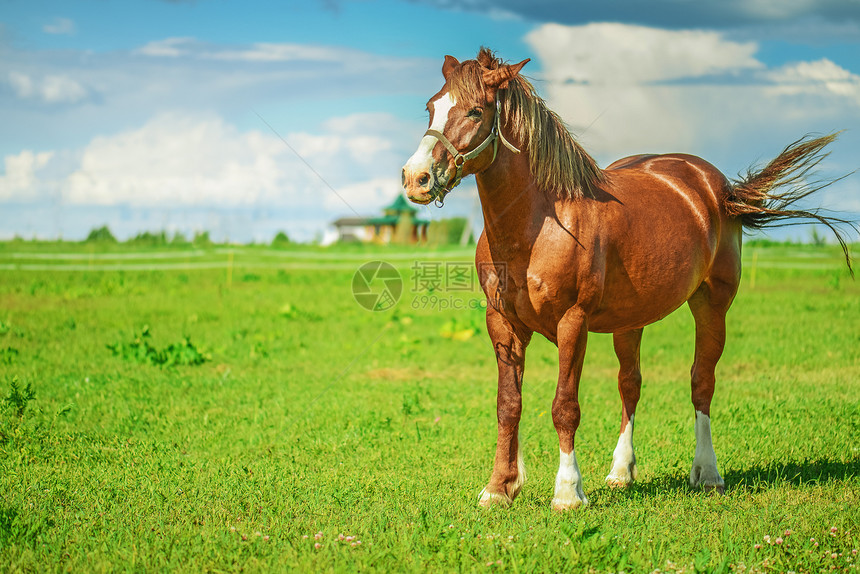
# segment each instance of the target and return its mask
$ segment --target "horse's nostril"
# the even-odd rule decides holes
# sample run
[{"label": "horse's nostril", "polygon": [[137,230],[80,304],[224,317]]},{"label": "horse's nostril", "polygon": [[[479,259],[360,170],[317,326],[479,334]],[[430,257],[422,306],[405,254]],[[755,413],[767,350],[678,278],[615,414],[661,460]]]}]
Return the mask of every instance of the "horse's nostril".
[{"label": "horse's nostril", "polygon": [[418,180],[419,185],[423,187],[427,185],[428,184],[430,180],[430,175],[425,173],[420,176]]},{"label": "horse's nostril", "polygon": [[402,171],[401,178],[402,184],[405,188],[406,184],[406,176],[405,167]]}]

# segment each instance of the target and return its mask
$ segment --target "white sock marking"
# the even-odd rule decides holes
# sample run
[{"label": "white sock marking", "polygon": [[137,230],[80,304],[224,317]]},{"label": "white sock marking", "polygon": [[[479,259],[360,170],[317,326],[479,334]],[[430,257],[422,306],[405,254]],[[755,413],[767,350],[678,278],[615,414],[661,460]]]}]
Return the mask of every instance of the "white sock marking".
[{"label": "white sock marking", "polygon": [[517,462],[518,476],[516,486],[516,492],[519,492],[527,478],[526,470],[522,453],[522,445],[520,441],[519,434],[518,437],[518,441]]},{"label": "white sock marking", "polygon": [[635,414],[633,415],[628,422],[623,431],[620,435],[615,449],[613,453],[613,462],[611,471],[605,481],[621,484],[628,484],[636,479],[635,458],[632,440]]},{"label": "white sock marking", "polygon": [[708,486],[722,486],[724,483],[717,469],[717,462],[712,440],[709,416],[700,411],[696,411],[695,424],[696,448],[691,471],[690,482],[691,486],[703,485]]},{"label": "white sock marking", "polygon": [[582,478],[574,450],[569,453],[565,453],[560,448],[560,463],[555,485],[555,492],[553,500],[553,506],[558,509],[571,509],[588,503],[583,491],[582,484]]}]

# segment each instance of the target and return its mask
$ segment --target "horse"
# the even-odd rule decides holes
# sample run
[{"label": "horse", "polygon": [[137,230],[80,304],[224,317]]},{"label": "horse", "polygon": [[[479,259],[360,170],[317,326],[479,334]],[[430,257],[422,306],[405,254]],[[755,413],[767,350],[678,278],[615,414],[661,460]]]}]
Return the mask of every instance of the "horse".
[{"label": "horse", "polygon": [[741,274],[742,231],[809,218],[825,224],[836,233],[852,275],[851,262],[839,224],[855,224],[820,212],[789,209],[793,204],[833,181],[807,181],[811,170],[826,156],[824,149],[838,134],[800,138],[768,164],[731,181],[706,160],[686,154],[640,155],[620,159],[602,170],[520,72],[529,60],[507,65],[486,47],[474,59],[461,62],[446,55],[442,68],[445,85],[428,101],[429,127],[401,172],[405,195],[414,203],[442,205],[447,194],[467,176],[475,175],[485,226],[476,247],[475,259],[479,280],[487,299],[486,324],[498,364],[497,441],[491,478],[480,496],[479,505],[512,504],[527,478],[518,433],[521,411],[525,351],[534,332],[544,336],[558,347],[558,381],[551,412],[559,443],[559,464],[551,506],[561,512],[588,504],[575,452],[575,436],[581,417],[578,393],[588,332],[611,333],[619,365],[618,384],[622,407],[619,436],[606,482],[611,486],[629,486],[638,476],[632,440],[635,416],[642,381],[639,359],[643,328],[665,317],[686,302],[695,320],[695,354],[690,376],[696,445],[689,478],[690,487],[722,493],[725,487],[712,443],[710,407],[715,387],[715,367],[723,351],[726,334],[726,314],[738,290]]}]

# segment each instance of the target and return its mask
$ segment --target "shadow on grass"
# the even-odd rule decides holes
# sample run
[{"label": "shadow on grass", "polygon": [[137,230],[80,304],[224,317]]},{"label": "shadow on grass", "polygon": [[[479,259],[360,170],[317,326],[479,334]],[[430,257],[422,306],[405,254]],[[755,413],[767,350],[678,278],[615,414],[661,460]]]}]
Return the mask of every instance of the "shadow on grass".
[{"label": "shadow on grass", "polygon": [[[839,461],[823,458],[813,460],[793,461],[782,463],[775,462],[743,469],[725,469],[723,473],[727,494],[743,491],[763,491],[775,486],[788,484],[798,486],[818,485],[860,477],[860,456],[846,461]],[[690,487],[687,476],[676,472],[637,482],[627,488],[613,488],[605,487],[593,493],[591,503],[597,505],[608,504],[615,500],[644,498],[684,492],[698,496],[702,491]]]},{"label": "shadow on grass", "polygon": [[823,458],[801,461],[773,462],[766,465],[756,466],[746,469],[729,469],[724,472],[724,478],[728,490],[732,490],[744,488],[758,490],[763,490],[773,485],[782,484],[789,484],[797,486],[826,483],[834,481],[842,481],[860,476],[860,457],[855,457],[846,461],[839,461]]}]

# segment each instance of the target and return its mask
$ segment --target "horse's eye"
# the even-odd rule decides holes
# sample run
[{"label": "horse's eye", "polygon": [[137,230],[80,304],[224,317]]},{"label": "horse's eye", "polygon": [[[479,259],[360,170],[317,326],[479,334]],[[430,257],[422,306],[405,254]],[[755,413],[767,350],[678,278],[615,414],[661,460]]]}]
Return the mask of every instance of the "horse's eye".
[{"label": "horse's eye", "polygon": [[474,119],[480,119],[482,116],[483,112],[482,108],[474,108],[467,113],[467,117]]}]

